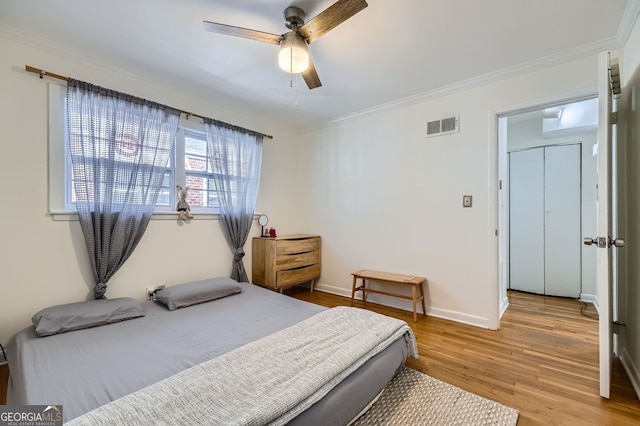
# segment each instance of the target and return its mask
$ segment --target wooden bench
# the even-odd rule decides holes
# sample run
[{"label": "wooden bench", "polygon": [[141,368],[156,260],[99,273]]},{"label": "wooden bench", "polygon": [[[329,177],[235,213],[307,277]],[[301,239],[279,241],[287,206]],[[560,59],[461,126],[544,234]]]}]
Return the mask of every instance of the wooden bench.
[{"label": "wooden bench", "polygon": [[[417,322],[417,303],[421,302],[423,315],[426,315],[425,302],[423,284],[427,278],[409,275],[368,270],[361,270],[356,272],[352,273],[353,277],[352,294],[352,305],[357,291],[362,291],[362,301],[366,303],[366,292],[375,293],[412,300],[413,304],[413,310],[414,322]],[[366,280],[395,284],[398,285],[411,286],[412,292],[412,296],[368,288],[366,286]],[[357,279],[362,279],[362,286],[357,286]],[[419,289],[419,295],[416,293]]]}]

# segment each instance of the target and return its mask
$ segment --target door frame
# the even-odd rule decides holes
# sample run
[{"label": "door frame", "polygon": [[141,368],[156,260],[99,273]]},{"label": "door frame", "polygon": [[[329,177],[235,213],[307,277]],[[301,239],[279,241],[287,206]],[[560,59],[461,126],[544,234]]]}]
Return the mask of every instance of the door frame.
[{"label": "door frame", "polygon": [[489,278],[497,284],[492,287],[491,308],[496,314],[489,318],[489,329],[500,330],[500,319],[508,307],[506,280],[506,266],[508,259],[508,252],[505,256],[508,246],[508,223],[504,218],[506,199],[505,195],[507,178],[506,133],[506,117],[526,112],[534,111],[574,102],[597,98],[597,87],[593,87],[530,101],[495,108],[488,111],[489,129],[488,179],[489,197],[487,205],[488,211],[488,229],[492,229],[495,237],[491,239],[488,249],[489,257]]},{"label": "door frame", "polygon": [[[503,219],[504,211],[503,207],[505,187],[501,181],[505,181],[505,170],[503,156],[506,152],[506,142],[500,139],[506,137],[504,118],[518,113],[536,110],[551,106],[583,100],[596,97],[601,101],[599,94],[600,84],[598,81],[597,86],[589,90],[579,91],[562,95],[552,96],[544,100],[525,102],[518,104],[489,110],[489,138],[488,179],[489,197],[488,202],[489,218],[489,229],[495,229],[495,238],[489,242],[489,278],[494,280],[492,304],[495,314],[489,321],[489,327],[496,330],[500,329],[500,320],[502,315],[508,307],[506,292],[504,268],[506,263],[503,257],[506,244]],[[601,396],[608,397],[608,393],[602,390],[602,357],[600,361],[601,379]],[[609,300],[610,303],[618,305],[619,300]],[[599,338],[601,347],[603,343],[601,336]],[[601,119],[598,124],[600,134]],[[599,291],[600,285],[596,283],[596,287]],[[618,157],[612,160],[617,163]],[[602,321],[600,321],[600,329],[602,329]],[[603,60],[599,57],[599,64]]]}]

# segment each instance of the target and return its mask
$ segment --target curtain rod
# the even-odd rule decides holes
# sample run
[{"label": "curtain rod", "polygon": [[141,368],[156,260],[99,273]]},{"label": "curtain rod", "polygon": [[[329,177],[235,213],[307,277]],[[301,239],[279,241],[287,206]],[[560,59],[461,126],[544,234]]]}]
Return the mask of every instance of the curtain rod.
[{"label": "curtain rod", "polygon": [[[25,69],[27,72],[31,72],[39,75],[41,79],[45,76],[61,80],[68,82],[70,79],[70,77],[66,77],[58,74],[53,73],[40,69],[27,65],[26,64]],[[186,115],[188,120],[191,116],[203,119],[209,118],[208,117],[178,109],[181,113]],[[260,134],[264,137],[269,139],[273,139],[273,136],[267,134],[263,134],[259,132],[254,132]]]}]

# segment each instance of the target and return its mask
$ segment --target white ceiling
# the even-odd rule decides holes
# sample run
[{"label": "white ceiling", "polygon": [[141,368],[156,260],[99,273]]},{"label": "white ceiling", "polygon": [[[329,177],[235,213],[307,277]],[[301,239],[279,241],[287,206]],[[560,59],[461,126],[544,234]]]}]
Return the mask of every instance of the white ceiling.
[{"label": "white ceiling", "polygon": [[[368,7],[312,44],[310,50],[323,86],[310,91],[299,77],[298,89],[290,87],[290,76],[277,67],[278,46],[204,31],[202,21],[206,20],[278,34],[285,33],[282,11],[291,4],[306,11],[308,20],[332,4],[333,0],[1,0],[0,5],[0,36],[26,41],[68,57],[159,84],[167,84],[188,92],[206,96],[227,109],[277,120],[285,116],[292,129],[300,130],[417,96],[426,96],[444,88],[478,81],[556,62],[562,57],[579,57],[621,45],[638,12],[638,0],[368,0]],[[34,58],[30,65],[46,69],[47,65]],[[52,70],[57,73],[65,75],[65,70]]]}]

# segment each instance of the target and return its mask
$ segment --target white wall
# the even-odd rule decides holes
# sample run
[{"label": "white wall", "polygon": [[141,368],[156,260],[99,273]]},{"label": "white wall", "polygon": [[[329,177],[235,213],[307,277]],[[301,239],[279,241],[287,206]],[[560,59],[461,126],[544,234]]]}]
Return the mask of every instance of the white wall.
[{"label": "white wall", "polygon": [[[300,175],[307,189],[305,205],[307,229],[323,236],[323,265],[319,288],[350,296],[351,280],[350,273],[359,269],[378,269],[428,277],[427,304],[431,314],[492,328],[498,327],[497,218],[497,114],[522,108],[596,93],[597,58],[593,56],[433,99],[428,99],[335,123],[309,133],[302,155],[310,164]],[[460,113],[460,133],[434,138],[424,138],[426,121]],[[370,299],[411,310],[410,302],[373,294]],[[473,208],[462,208],[462,197],[465,193],[473,195]]]},{"label": "white wall", "polygon": [[640,22],[636,21],[635,25],[627,42],[624,47],[621,65],[622,95],[618,103],[620,119],[619,132],[619,140],[626,162],[623,166],[626,173],[623,177],[626,185],[623,195],[622,204],[624,214],[621,233],[617,236],[624,238],[627,245],[618,251],[623,257],[625,269],[622,273],[625,278],[621,296],[620,322],[626,323],[626,327],[620,327],[621,358],[634,386],[636,393],[640,396],[640,308],[640,261],[640,224],[637,219],[640,215],[640,107],[638,103],[640,84]]},{"label": "white wall", "polygon": [[[3,183],[3,207],[0,211],[0,272],[0,342],[5,343],[12,334],[29,324],[32,314],[47,306],[84,300],[91,296],[93,283],[82,233],[77,221],[53,221],[48,214],[47,107],[47,80],[40,80],[37,75],[24,72],[25,65],[30,65],[218,119],[274,135],[274,140],[265,140],[259,208],[270,215],[271,223],[280,232],[298,232],[302,230],[296,213],[299,203],[290,195],[299,192],[297,181],[288,178],[297,173],[298,139],[282,129],[256,119],[228,112],[211,100],[182,92],[178,82],[168,87],[152,82],[142,82],[82,63],[72,61],[11,40],[0,38],[0,79],[2,90],[0,101],[0,124],[2,129],[0,165],[0,179]],[[231,269],[231,253],[222,234],[219,221],[197,219],[188,224],[180,225],[174,220],[152,220],[143,238],[131,257],[109,282],[108,297],[128,296],[143,299],[145,287],[159,283],[173,284],[215,276],[228,276]],[[246,246],[245,266],[251,274],[251,241]],[[256,224],[252,235],[258,235],[260,230]]]}]

